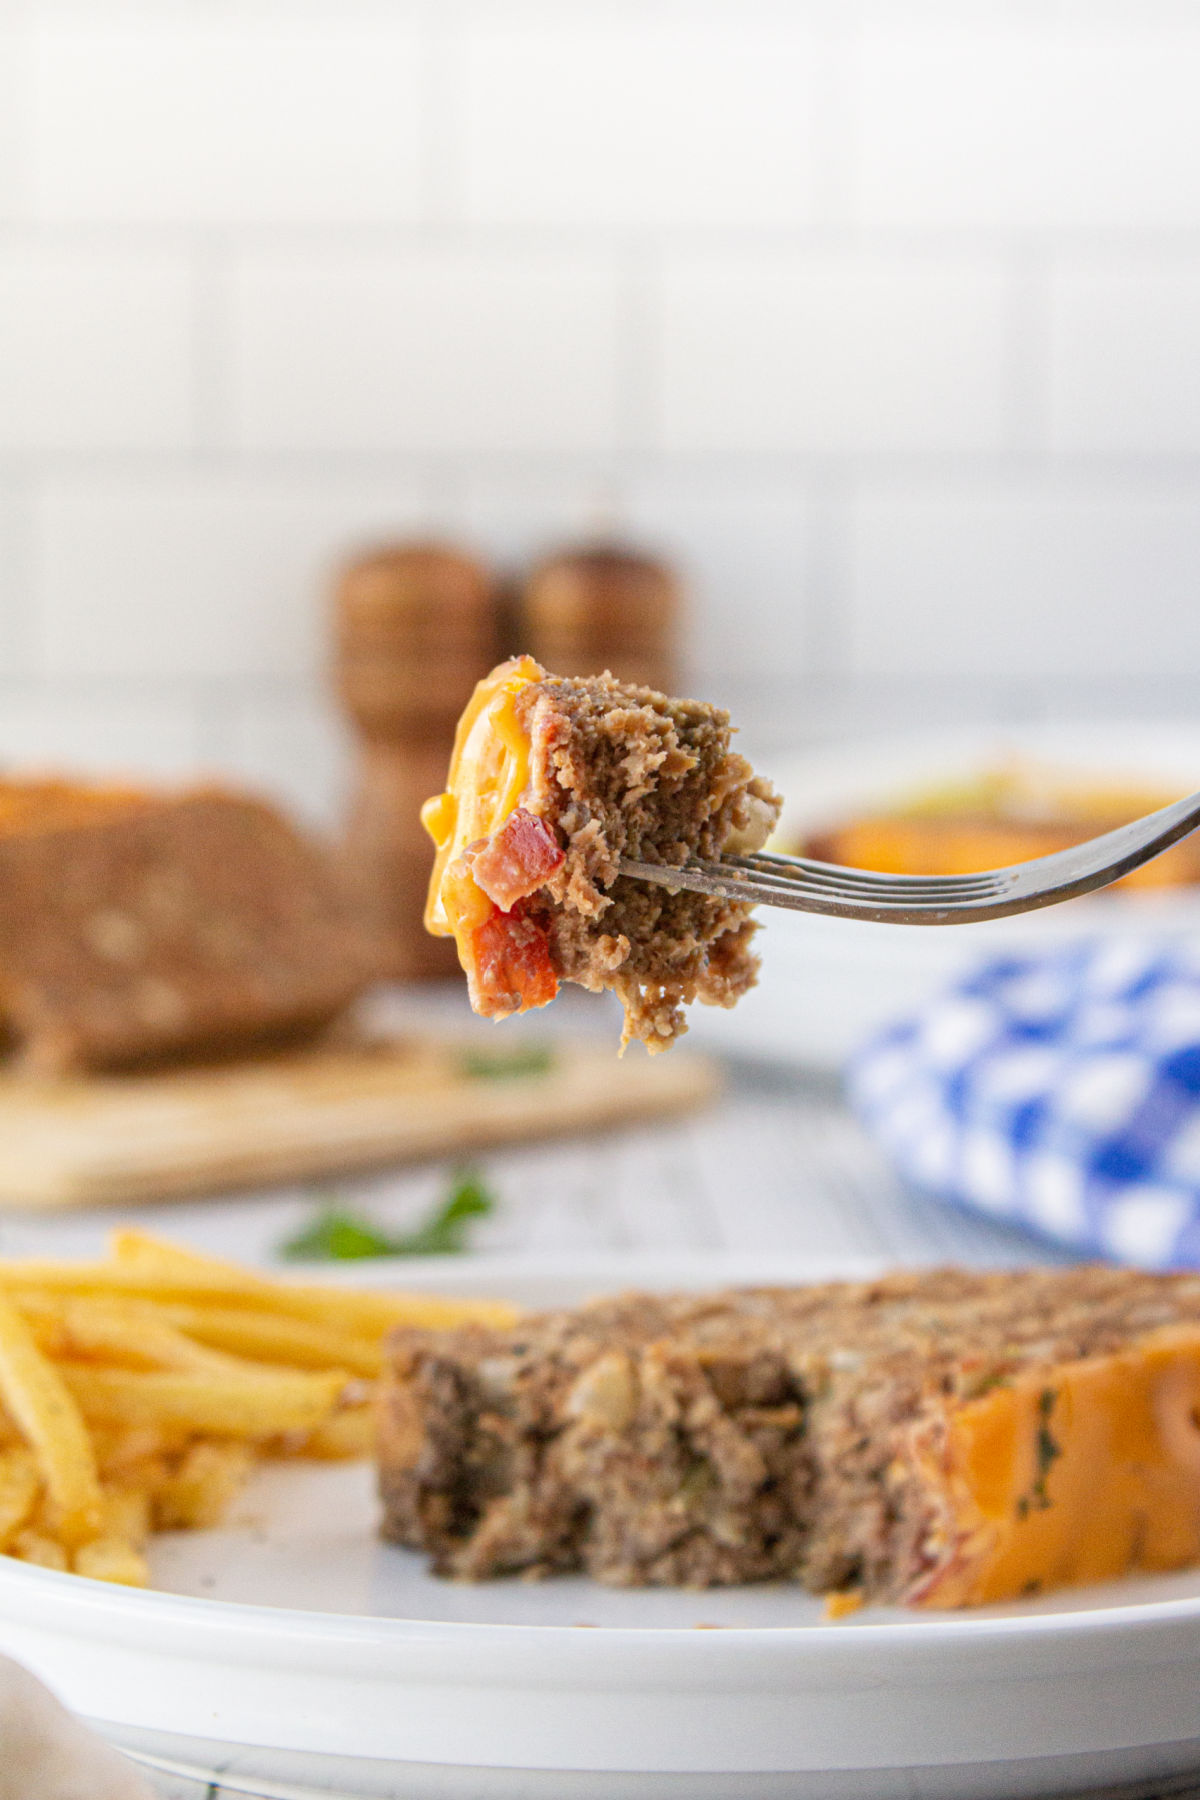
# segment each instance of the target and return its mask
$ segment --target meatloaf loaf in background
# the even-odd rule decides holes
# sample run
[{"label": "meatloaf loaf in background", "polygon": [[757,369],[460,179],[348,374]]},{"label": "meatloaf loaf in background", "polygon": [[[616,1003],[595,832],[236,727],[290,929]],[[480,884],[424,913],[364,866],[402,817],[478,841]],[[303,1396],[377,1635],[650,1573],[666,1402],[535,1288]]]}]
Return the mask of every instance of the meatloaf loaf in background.
[{"label": "meatloaf loaf in background", "polygon": [[711,1585],[781,1578],[849,1597],[943,1606],[1016,1598],[1045,1588],[1200,1561],[1200,1278],[1087,1267],[1013,1272],[924,1271],[867,1282],[670,1297],[633,1295],[530,1317],[508,1330],[401,1331],[394,1339],[381,1412],[380,1471],[386,1537],[428,1552],[438,1573],[461,1578],[583,1570],[606,1583]]},{"label": "meatloaf loaf in background", "polygon": [[0,1027],[17,1066],[38,1073],[126,1066],[165,1057],[226,1052],[252,1043],[307,1034],[329,1023],[372,977],[377,954],[352,915],[328,857],[265,803],[215,790],[172,797],[44,784],[22,795],[12,783],[0,795]]}]

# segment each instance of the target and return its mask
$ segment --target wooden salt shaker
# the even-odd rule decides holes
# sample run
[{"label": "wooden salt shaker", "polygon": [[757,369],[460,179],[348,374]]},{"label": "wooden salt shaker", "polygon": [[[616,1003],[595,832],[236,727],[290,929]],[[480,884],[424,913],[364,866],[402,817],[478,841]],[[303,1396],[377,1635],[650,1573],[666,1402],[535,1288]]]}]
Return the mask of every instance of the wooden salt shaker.
[{"label": "wooden salt shaker", "polygon": [[336,690],[361,739],[361,761],[344,840],[345,873],[364,918],[380,939],[385,963],[380,972],[400,980],[450,976],[458,967],[452,940],[430,937],[423,928],[423,912],[434,849],[419,820],[420,804],[444,788],[457,720],[476,682],[498,659],[496,608],[490,576],[476,561],[444,545],[417,543],[386,548],[365,557],[343,571],[335,599]]},{"label": "wooden salt shaker", "polygon": [[678,679],[677,641],[682,595],[676,574],[662,562],[616,544],[604,543],[555,555],[538,566],[527,580],[521,604],[522,646],[555,675],[593,675],[608,669],[622,681],[650,686],[668,694],[675,691]]}]

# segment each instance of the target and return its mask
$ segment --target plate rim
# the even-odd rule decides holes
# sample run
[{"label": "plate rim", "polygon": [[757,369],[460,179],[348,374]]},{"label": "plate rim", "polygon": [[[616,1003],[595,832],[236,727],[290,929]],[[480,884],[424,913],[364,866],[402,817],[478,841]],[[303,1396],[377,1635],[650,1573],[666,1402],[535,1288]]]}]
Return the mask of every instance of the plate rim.
[{"label": "plate rim", "polygon": [[[1090,1639],[1127,1627],[1145,1630],[1200,1622],[1200,1595],[1056,1612],[996,1617],[977,1609],[945,1616],[855,1622],[849,1630],[838,1631],[834,1622],[772,1626],[657,1626],[570,1625],[477,1621],[402,1619],[364,1614],[325,1612],[171,1593],[163,1590],[126,1588],[74,1574],[19,1563],[3,1570],[3,1581],[11,1593],[14,1583],[62,1597],[77,1595],[88,1611],[136,1621],[143,1613],[219,1629],[226,1624],[285,1639],[302,1624],[315,1636],[369,1640],[382,1636],[400,1648],[414,1641],[453,1648],[465,1639],[485,1635],[493,1649],[534,1643],[554,1646],[601,1643],[625,1650],[635,1644],[687,1644],[706,1657],[709,1645],[778,1646],[782,1652],[818,1643],[858,1644],[863,1655],[887,1646],[908,1648],[909,1637],[936,1652],[958,1644],[1020,1637]],[[80,1590],[86,1585],[97,1605],[88,1608]]]}]

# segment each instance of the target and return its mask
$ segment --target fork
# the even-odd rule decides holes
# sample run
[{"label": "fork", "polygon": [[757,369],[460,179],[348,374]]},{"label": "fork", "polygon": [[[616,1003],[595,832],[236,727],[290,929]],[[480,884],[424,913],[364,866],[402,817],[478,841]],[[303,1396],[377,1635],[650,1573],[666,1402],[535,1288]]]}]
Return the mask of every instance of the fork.
[{"label": "fork", "polygon": [[715,898],[878,922],[920,925],[950,925],[1009,916],[1054,904],[1107,886],[1156,856],[1200,825],[1200,792],[1117,829],[1060,852],[994,870],[954,876],[903,876],[873,872],[765,851],[713,860],[694,860],[677,867],[620,859],[619,873],[673,890],[688,890]]}]

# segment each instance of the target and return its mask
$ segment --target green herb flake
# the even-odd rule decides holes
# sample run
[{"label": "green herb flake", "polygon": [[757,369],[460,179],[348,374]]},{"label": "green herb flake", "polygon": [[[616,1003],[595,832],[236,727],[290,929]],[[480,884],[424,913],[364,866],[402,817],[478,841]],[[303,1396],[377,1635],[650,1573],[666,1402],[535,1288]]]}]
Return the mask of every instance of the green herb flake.
[{"label": "green herb flake", "polygon": [[693,1461],[683,1476],[679,1486],[679,1498],[686,1507],[701,1505],[717,1485],[717,1477],[711,1464],[706,1460],[699,1458]]},{"label": "green herb flake", "polygon": [[330,1205],[316,1215],[310,1223],[280,1247],[280,1255],[289,1260],[351,1260],[392,1255],[390,1240],[372,1226],[370,1222],[336,1205]]},{"label": "green herb flake", "polygon": [[1011,1374],[1006,1369],[992,1369],[973,1377],[968,1377],[963,1386],[962,1397],[969,1401],[978,1400],[999,1389],[1012,1386]]},{"label": "green herb flake", "polygon": [[1059,1396],[1057,1390],[1046,1388],[1039,1395],[1037,1405],[1038,1426],[1035,1440],[1036,1474],[1029,1493],[1018,1498],[1015,1509],[1018,1519],[1025,1520],[1032,1509],[1047,1510],[1053,1503],[1046,1487],[1053,1464],[1062,1454],[1061,1446],[1051,1432],[1049,1422]]},{"label": "green herb flake", "polygon": [[465,1050],[460,1054],[458,1066],[461,1074],[469,1079],[518,1079],[542,1076],[550,1072],[555,1060],[553,1051],[545,1044],[533,1044],[523,1047],[495,1052],[479,1050]]},{"label": "green herb flake", "polygon": [[1038,1403],[1039,1423],[1036,1441],[1037,1473],[1033,1488],[1033,1493],[1041,1507],[1046,1508],[1051,1504],[1045,1487],[1053,1462],[1062,1455],[1061,1447],[1051,1433],[1048,1422],[1058,1397],[1055,1390],[1045,1388],[1040,1395]]},{"label": "green herb flake", "polygon": [[299,1261],[359,1260],[364,1258],[461,1254],[467,1250],[470,1227],[473,1222],[494,1212],[496,1199],[476,1170],[465,1168],[454,1172],[448,1193],[424,1221],[408,1234],[388,1235],[376,1227],[372,1221],[348,1210],[335,1200],[323,1208],[302,1230],[281,1245],[279,1253],[284,1260]]},{"label": "green herb flake", "polygon": [[477,1171],[464,1167],[454,1173],[446,1200],[413,1232],[393,1240],[392,1254],[413,1256],[459,1254],[467,1250],[467,1238],[470,1222],[491,1215],[497,1202]]}]

